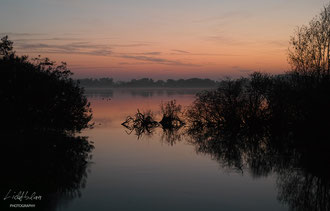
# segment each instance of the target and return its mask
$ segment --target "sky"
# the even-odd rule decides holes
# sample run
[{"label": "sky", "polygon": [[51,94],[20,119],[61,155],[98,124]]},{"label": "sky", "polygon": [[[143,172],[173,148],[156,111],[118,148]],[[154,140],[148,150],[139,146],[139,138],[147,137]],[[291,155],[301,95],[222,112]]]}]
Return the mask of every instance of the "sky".
[{"label": "sky", "polygon": [[287,60],[287,52],[290,38],[297,27],[308,23],[329,2],[324,0],[92,0],[0,0],[0,36],[8,35],[10,40],[14,41],[14,47],[18,55],[41,56],[58,62],[65,61],[73,73],[75,78],[94,77],[112,77],[117,80],[126,80],[145,77],[156,79],[181,78],[190,78],[195,77],[216,79],[244,76],[256,71],[278,74],[290,70]]}]

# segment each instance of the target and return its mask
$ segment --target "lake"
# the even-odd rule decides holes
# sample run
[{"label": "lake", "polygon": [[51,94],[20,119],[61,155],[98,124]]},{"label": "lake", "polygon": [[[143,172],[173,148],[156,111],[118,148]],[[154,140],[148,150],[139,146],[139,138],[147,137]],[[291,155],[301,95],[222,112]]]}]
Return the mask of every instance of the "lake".
[{"label": "lake", "polygon": [[118,211],[131,210],[156,211],[165,210],[188,210],[192,211],[217,210],[288,210],[287,205],[278,201],[278,178],[276,173],[269,173],[263,176],[255,176],[249,168],[237,169],[230,166],[208,153],[204,153],[200,150],[183,134],[174,137],[164,133],[161,128],[155,129],[152,134],[143,134],[139,137],[121,125],[128,115],[133,115],[137,110],[144,111],[149,109],[155,112],[156,120],[160,120],[159,110],[160,103],[174,99],[184,107],[192,103],[197,92],[202,91],[197,89],[171,89],[167,90],[153,89],[115,89],[111,90],[87,90],[86,94],[91,104],[93,112],[94,129],[84,131],[81,135],[88,136],[90,140],[94,142],[95,149],[93,149],[91,162],[88,166],[85,186],[81,190],[80,196],[68,201],[63,200],[58,204],[57,209],[69,211],[78,210],[96,210],[103,211],[114,210]]}]

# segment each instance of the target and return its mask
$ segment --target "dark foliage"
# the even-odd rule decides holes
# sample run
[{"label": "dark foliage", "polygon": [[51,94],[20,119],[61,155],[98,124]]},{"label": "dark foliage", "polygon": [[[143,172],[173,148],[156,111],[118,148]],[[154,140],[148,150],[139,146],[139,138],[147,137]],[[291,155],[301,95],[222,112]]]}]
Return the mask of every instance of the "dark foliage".
[{"label": "dark foliage", "polygon": [[308,76],[291,73],[283,75],[271,76],[266,74],[254,73],[248,78],[244,78],[236,80],[227,80],[222,82],[220,87],[214,91],[207,91],[199,93],[193,105],[187,112],[187,117],[194,127],[202,128],[207,127],[211,127],[219,129],[232,128],[239,130],[244,129],[263,122],[271,123],[280,127],[287,128],[294,127],[298,125],[308,128],[317,125],[320,130],[323,130],[329,126],[330,110],[328,109],[330,105],[330,77],[324,77],[320,80],[312,76]]},{"label": "dark foliage", "polygon": [[2,120],[4,124],[2,129],[7,130],[52,130],[70,132],[74,133],[91,126],[89,122],[92,118],[90,106],[86,98],[83,94],[83,89],[74,80],[69,77],[73,74],[67,68],[65,62],[58,66],[48,59],[37,58],[29,61],[26,56],[17,56],[12,50],[12,42],[8,41],[7,37],[3,37],[0,47],[0,71],[1,75],[0,82],[0,88],[1,110],[3,111]]},{"label": "dark foliage", "polygon": [[307,75],[311,75],[318,79],[321,77],[330,75],[330,8],[330,4],[328,3],[319,14],[312,19],[307,26],[305,25],[298,27],[293,36],[291,37],[289,50],[288,55],[288,60],[291,65],[293,71],[300,74]]}]

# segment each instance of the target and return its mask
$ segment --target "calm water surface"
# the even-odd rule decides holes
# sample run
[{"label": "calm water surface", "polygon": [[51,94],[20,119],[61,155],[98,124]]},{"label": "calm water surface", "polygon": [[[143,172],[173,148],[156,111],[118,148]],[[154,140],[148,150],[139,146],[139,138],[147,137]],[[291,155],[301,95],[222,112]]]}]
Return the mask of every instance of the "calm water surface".
[{"label": "calm water surface", "polygon": [[215,160],[208,154],[198,153],[193,145],[183,136],[181,140],[169,141],[160,129],[150,136],[146,135],[138,138],[133,133],[129,135],[127,130],[121,125],[127,115],[133,115],[137,109],[158,111],[161,102],[176,99],[179,104],[187,106],[193,101],[195,93],[201,90],[120,90],[87,91],[87,95],[91,103],[93,110],[95,125],[94,129],[84,131],[82,135],[87,136],[93,141],[95,148],[93,152],[92,164],[89,165],[86,186],[81,192],[81,196],[59,206],[58,210],[102,210],[106,211],[113,210],[117,211],[126,210],[168,210],[172,211],[177,210],[266,210],[287,210],[287,207],[278,201],[277,178],[276,173],[254,178],[248,169],[240,170],[230,168],[220,162]]}]

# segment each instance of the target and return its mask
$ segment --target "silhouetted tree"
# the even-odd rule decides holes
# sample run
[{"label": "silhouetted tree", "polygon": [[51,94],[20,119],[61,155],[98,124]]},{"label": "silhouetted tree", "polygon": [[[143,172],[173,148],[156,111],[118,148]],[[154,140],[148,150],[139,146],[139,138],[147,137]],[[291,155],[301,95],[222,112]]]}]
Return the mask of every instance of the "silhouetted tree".
[{"label": "silhouetted tree", "polygon": [[292,36],[290,41],[289,56],[289,62],[295,72],[302,74],[313,75],[317,77],[330,74],[330,8],[330,3],[324,7],[320,14],[314,18],[310,21],[308,26],[304,26],[297,28],[294,35]]},{"label": "silhouetted tree", "polygon": [[0,48],[0,89],[1,109],[3,113],[2,118],[4,125],[1,130],[35,130],[46,131],[53,130],[74,133],[91,126],[90,121],[92,117],[90,105],[83,93],[84,91],[77,82],[70,78],[72,74],[68,69],[65,63],[58,65],[48,59],[39,57],[29,61],[27,56],[17,56],[13,50],[12,42],[8,40],[8,36],[1,39]]}]

